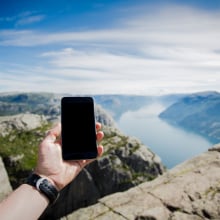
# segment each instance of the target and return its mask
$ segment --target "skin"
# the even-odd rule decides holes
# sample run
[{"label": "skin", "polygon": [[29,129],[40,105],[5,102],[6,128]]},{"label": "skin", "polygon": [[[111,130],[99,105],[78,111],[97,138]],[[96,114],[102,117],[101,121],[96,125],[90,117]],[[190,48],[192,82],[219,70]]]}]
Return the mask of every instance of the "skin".
[{"label": "skin", "polygon": [[[64,161],[62,158],[62,149],[60,137],[61,131],[61,126],[62,125],[58,124],[49,131],[39,146],[37,164],[34,172],[39,175],[46,178],[60,191],[75,178],[84,167],[93,161],[95,159],[72,161]],[[34,187],[26,184],[23,184],[10,194],[0,205],[0,219],[5,220],[13,220],[15,219],[30,220],[38,219],[43,212],[49,204],[49,200]],[[101,127],[101,123],[96,123],[96,128],[97,132],[96,136],[98,143],[103,139],[104,135],[102,131],[100,131]],[[97,148],[99,157],[103,152],[103,148],[100,144]]]}]

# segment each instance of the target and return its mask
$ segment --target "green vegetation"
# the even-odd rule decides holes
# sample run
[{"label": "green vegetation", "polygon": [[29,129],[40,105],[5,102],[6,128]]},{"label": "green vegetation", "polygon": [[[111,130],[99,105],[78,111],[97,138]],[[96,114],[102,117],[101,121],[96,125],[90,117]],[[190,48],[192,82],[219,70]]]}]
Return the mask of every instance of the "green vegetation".
[{"label": "green vegetation", "polygon": [[[2,157],[9,176],[9,178],[13,188],[15,188],[22,183],[23,183],[26,178],[30,172],[35,166],[37,158],[38,145],[45,136],[45,132],[51,128],[51,124],[45,124],[36,129],[27,131],[22,130],[22,131],[14,129],[8,135],[4,136],[0,136],[0,156]],[[132,160],[132,156],[140,147],[140,142],[134,140],[129,137],[122,134],[115,128],[103,126],[103,130],[105,134],[105,137],[101,143],[104,147],[104,153],[103,157],[109,158],[111,162],[109,163],[111,167],[115,173],[119,173],[118,176],[122,175],[120,184],[125,185],[136,185],[142,182],[154,179],[158,175],[155,173],[156,165],[154,164],[149,164],[145,163],[146,167],[144,167],[144,162],[140,165]]]},{"label": "green vegetation", "polygon": [[16,187],[25,176],[26,178],[26,173],[33,169],[36,163],[37,155],[38,145],[44,136],[45,133],[50,127],[49,123],[39,128],[33,130],[27,131],[19,131],[15,130],[11,132],[11,133],[4,137],[0,137],[0,141],[1,145],[0,150],[0,155],[3,159],[11,182],[13,187]]}]

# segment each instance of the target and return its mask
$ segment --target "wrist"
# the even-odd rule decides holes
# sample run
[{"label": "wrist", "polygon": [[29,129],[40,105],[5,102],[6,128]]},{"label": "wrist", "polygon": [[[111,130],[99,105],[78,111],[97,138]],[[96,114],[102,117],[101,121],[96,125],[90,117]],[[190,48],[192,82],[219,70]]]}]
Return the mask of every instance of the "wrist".
[{"label": "wrist", "polygon": [[50,204],[53,204],[57,199],[59,195],[59,192],[57,188],[53,182],[47,178],[43,176],[41,176],[35,173],[32,173],[27,179],[26,183],[32,186],[41,193],[49,200]]},{"label": "wrist", "polygon": [[51,184],[54,184],[52,185],[56,187],[55,188],[59,191],[63,188],[60,188],[59,184],[53,179],[55,178],[51,178],[50,175],[46,174],[44,173],[46,172],[42,172],[40,169],[36,168],[33,170],[33,174],[34,173],[42,177],[47,179]]}]

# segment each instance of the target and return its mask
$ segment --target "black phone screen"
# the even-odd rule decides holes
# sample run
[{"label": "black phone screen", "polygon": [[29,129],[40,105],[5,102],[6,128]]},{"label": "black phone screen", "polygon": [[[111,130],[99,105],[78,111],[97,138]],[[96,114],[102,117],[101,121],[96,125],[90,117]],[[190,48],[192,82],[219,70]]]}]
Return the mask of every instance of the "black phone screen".
[{"label": "black phone screen", "polygon": [[97,153],[96,132],[95,126],[94,103],[92,97],[63,97],[61,101],[61,114],[62,136],[62,154],[64,160],[85,159],[89,159],[97,157]]}]

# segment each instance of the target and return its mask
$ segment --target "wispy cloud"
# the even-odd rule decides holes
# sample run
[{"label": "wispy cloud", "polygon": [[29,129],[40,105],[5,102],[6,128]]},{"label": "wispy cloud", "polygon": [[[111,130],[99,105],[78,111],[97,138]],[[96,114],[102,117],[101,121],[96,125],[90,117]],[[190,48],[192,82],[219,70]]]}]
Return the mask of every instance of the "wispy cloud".
[{"label": "wispy cloud", "polygon": [[43,15],[30,15],[32,16],[27,16],[22,18],[17,21],[15,25],[18,26],[28,25],[31,24],[36,23],[41,21],[46,17]]},{"label": "wispy cloud", "polygon": [[[168,8],[158,8],[157,10],[142,14],[138,16],[122,20],[118,23],[116,28],[73,32],[56,32],[52,33],[31,31],[5,31],[0,32],[0,46],[7,46],[32,47],[44,47],[44,51],[39,55],[39,59],[43,60],[49,65],[44,65],[42,70],[38,71],[38,81],[41,80],[40,89],[48,91],[47,84],[41,82],[51,80],[52,84],[56,85],[57,90],[66,92],[71,91],[86,93],[94,92],[99,93],[154,93],[194,91],[210,89],[219,89],[220,75],[220,53],[218,52],[220,49],[220,12],[215,12],[205,11],[184,7],[170,7]],[[45,52],[47,46],[54,47],[54,49]],[[34,88],[33,82],[28,84]]]},{"label": "wispy cloud", "polygon": [[6,22],[13,23],[15,27],[20,26],[31,25],[29,24],[37,23],[45,19],[46,16],[38,13],[37,12],[25,11],[21,13],[20,14],[9,17],[0,17],[0,22]]}]

